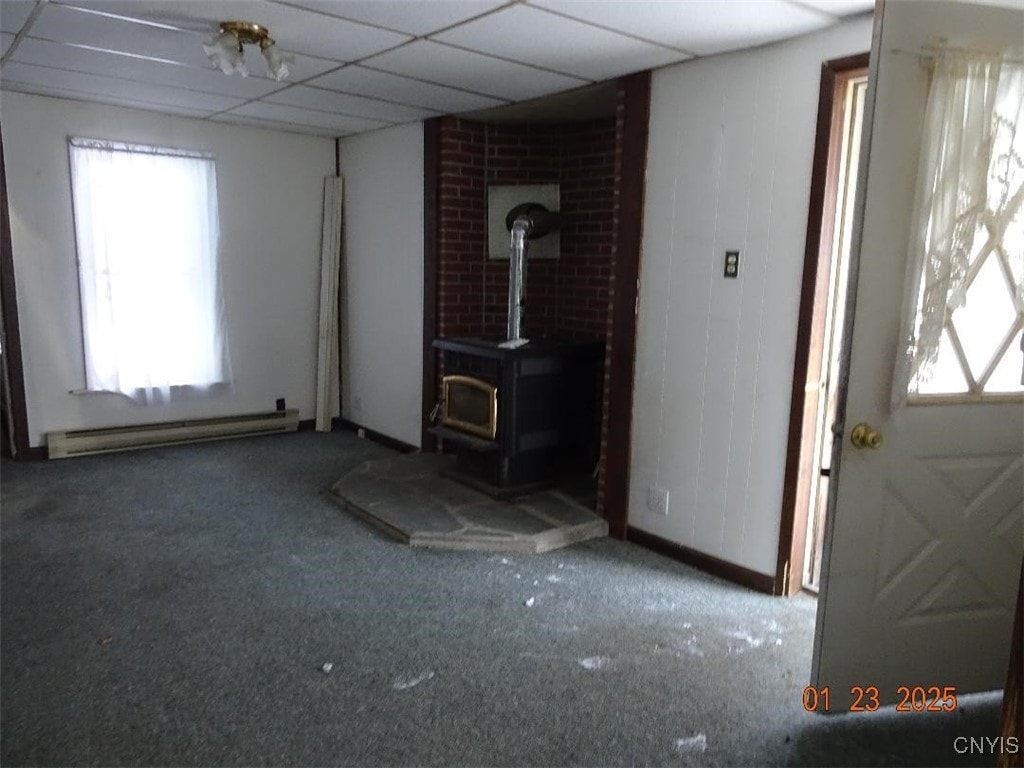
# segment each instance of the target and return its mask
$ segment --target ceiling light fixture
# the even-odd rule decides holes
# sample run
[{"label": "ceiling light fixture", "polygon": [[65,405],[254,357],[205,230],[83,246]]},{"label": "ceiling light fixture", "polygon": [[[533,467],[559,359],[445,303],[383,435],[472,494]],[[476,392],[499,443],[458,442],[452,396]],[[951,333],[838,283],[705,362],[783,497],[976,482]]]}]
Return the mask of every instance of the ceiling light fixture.
[{"label": "ceiling light fixture", "polygon": [[258,44],[266,62],[268,74],[276,80],[281,81],[288,77],[289,71],[287,64],[295,60],[293,55],[280,52],[265,26],[247,21],[224,21],[219,24],[218,35],[208,44],[203,45],[204,51],[214,65],[227,75],[235,73],[247,78],[249,72],[243,57],[243,44]]}]

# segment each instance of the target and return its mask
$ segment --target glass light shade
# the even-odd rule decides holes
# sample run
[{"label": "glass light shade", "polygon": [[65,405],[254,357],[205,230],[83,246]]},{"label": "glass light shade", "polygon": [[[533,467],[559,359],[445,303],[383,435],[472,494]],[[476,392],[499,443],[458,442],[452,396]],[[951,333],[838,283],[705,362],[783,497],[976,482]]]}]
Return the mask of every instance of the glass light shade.
[{"label": "glass light shade", "polygon": [[282,81],[289,76],[288,62],[289,63],[294,61],[294,56],[290,54],[282,53],[275,44],[271,44],[262,49],[262,53],[265,59],[267,66],[268,74],[277,81]]},{"label": "glass light shade", "polygon": [[208,44],[203,44],[203,49],[210,60],[225,74],[229,75],[235,73],[239,74],[243,77],[247,77],[249,73],[242,56],[241,45],[237,36],[232,32],[222,32]]}]

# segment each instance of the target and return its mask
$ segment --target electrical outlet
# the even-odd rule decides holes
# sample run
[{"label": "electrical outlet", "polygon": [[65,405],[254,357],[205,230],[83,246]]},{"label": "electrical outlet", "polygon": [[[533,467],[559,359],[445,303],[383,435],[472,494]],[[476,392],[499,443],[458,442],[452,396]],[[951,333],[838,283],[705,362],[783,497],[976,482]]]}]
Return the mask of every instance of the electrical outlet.
[{"label": "electrical outlet", "polygon": [[660,515],[667,516],[668,510],[669,491],[666,489],[650,486],[647,492],[647,508],[651,513]]},{"label": "electrical outlet", "polygon": [[724,277],[729,278],[736,278],[738,274],[739,258],[740,252],[738,251],[726,251],[724,267]]}]

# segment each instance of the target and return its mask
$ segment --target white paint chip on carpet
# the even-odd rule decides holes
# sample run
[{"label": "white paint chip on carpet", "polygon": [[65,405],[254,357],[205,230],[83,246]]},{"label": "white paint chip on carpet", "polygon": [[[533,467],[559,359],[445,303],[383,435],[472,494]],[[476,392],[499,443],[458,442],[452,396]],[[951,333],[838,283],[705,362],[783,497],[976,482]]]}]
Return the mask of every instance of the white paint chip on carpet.
[{"label": "white paint chip on carpet", "polygon": [[730,645],[729,652],[741,653],[749,649],[761,647],[764,643],[764,638],[756,637],[744,630],[726,631],[726,636],[742,642],[744,644],[737,647]]},{"label": "white paint chip on carpet", "polygon": [[691,737],[676,739],[675,748],[678,753],[702,753],[706,751],[707,747],[707,742],[706,735],[701,732]]},{"label": "white paint chip on carpet", "polygon": [[432,671],[428,671],[415,677],[411,677],[397,678],[392,685],[395,690],[406,690],[414,687],[428,680],[432,679],[436,674]]}]

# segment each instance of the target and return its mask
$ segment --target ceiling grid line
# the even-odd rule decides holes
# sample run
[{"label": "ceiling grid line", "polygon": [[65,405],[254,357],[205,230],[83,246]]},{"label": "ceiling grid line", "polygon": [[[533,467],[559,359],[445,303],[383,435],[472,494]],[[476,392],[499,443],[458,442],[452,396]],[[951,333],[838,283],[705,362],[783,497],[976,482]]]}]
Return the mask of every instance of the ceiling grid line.
[{"label": "ceiling grid line", "polygon": [[12,56],[24,38],[27,37],[31,29],[44,7],[48,0],[36,0],[35,4],[27,19],[15,35],[13,40],[0,59],[0,68]]},{"label": "ceiling grid line", "polygon": [[580,18],[551,8],[536,4],[528,0],[523,0],[528,7],[570,20],[577,23],[584,24],[606,31],[615,33],[645,43],[676,51],[692,58],[699,55],[691,51],[676,46],[672,46],[652,39],[627,32],[616,28]]},{"label": "ceiling grid line", "polygon": [[592,83],[597,81],[590,78],[586,78],[564,71],[542,66],[535,64],[528,64],[505,56],[501,56],[493,53],[485,53],[479,50],[449,42],[435,39],[432,37],[428,39],[434,43],[455,49],[479,55],[483,55],[497,60],[521,66],[526,66],[539,71],[562,76],[581,80],[585,83]]},{"label": "ceiling grid line", "polygon": [[489,94],[455,85],[452,85],[409,75],[399,75],[390,71],[374,67],[370,64],[361,61],[357,66],[379,73],[399,77],[415,82],[456,90],[466,94],[485,97],[498,100],[504,103],[511,103],[510,100],[495,96]]}]

